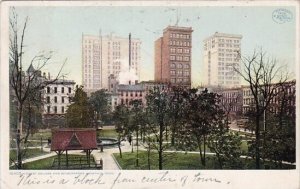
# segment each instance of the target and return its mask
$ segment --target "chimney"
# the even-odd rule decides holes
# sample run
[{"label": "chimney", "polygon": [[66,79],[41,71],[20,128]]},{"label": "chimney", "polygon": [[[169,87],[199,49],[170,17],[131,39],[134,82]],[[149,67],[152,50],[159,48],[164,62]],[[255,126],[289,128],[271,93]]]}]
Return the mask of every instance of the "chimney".
[{"label": "chimney", "polygon": [[48,72],[48,78],[50,81],[50,72]]},{"label": "chimney", "polygon": [[46,80],[46,74],[47,73],[43,72],[43,76]]},{"label": "chimney", "polygon": [[131,64],[131,33],[129,33],[129,70],[130,72]]}]

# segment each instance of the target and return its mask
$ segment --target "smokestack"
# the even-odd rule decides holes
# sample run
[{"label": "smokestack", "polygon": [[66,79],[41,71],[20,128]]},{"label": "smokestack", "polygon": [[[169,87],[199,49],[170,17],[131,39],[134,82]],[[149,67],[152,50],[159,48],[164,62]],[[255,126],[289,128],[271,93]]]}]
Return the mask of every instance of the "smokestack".
[{"label": "smokestack", "polygon": [[131,64],[131,33],[129,33],[129,70],[130,72]]}]

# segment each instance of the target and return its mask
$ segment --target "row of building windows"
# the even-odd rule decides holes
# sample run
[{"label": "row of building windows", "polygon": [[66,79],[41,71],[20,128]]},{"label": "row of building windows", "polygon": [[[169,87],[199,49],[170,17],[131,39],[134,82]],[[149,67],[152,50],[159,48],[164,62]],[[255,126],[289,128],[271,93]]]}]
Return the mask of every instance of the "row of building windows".
[{"label": "row of building windows", "polygon": [[[58,107],[57,106],[54,106],[52,107],[53,113],[58,113]],[[51,113],[51,106],[47,106],[47,113]],[[63,106],[61,106],[61,113],[65,113],[65,107]]]},{"label": "row of building windows", "polygon": [[125,91],[127,92],[125,92],[121,91],[121,96],[129,96],[134,97],[132,96],[138,97],[138,96],[142,97],[142,91],[130,92]]},{"label": "row of building windows", "polygon": [[190,65],[188,64],[183,64],[179,63],[175,64],[176,63],[171,63],[170,66],[170,68],[177,68],[182,69],[184,66],[185,69],[189,69],[190,67]]},{"label": "row of building windows", "polygon": [[[68,93],[71,93],[72,89],[71,87],[66,87],[61,87],[61,91],[59,92],[64,93],[65,92],[65,88],[66,88],[67,91],[68,89]],[[46,91],[47,93],[51,93],[51,87],[47,87]],[[54,87],[54,89],[53,87],[54,93],[58,93],[58,87]]]},{"label": "row of building windows", "polygon": [[190,49],[184,48],[177,48],[177,50],[176,52],[176,48],[170,48],[170,53],[174,53],[172,54],[177,53],[184,53],[189,54],[190,53]]},{"label": "row of building windows", "polygon": [[[68,103],[69,100],[67,99],[69,98],[61,97],[61,103]],[[51,97],[49,96],[46,97],[46,102],[49,103],[51,103]],[[56,96],[54,96],[53,101],[55,103],[59,102],[58,101],[58,97]]]},{"label": "row of building windows", "polygon": [[170,55],[170,60],[183,61],[190,61],[190,57],[188,56],[178,56]]},{"label": "row of building windows", "polygon": [[174,33],[170,33],[170,38],[177,38],[186,39],[190,39],[190,35],[188,34],[182,34]]},{"label": "row of building windows", "polygon": [[180,41],[170,40],[169,44],[175,46],[190,46],[190,42],[188,41],[189,42],[184,41]]},{"label": "row of building windows", "polygon": [[233,43],[231,42],[235,43],[239,43],[240,41],[241,40],[237,40],[225,39],[227,40],[223,39],[218,39],[218,42],[220,42]]},{"label": "row of building windows", "polygon": [[171,76],[175,75],[180,76],[184,75],[185,76],[189,76],[190,74],[190,72],[188,71],[184,71],[184,72],[181,70],[177,70],[177,75],[175,70],[171,70],[170,73],[170,75],[173,75]]},{"label": "row of building windows", "polygon": [[188,78],[171,78],[170,81],[172,83],[186,83],[190,81],[190,79]]}]

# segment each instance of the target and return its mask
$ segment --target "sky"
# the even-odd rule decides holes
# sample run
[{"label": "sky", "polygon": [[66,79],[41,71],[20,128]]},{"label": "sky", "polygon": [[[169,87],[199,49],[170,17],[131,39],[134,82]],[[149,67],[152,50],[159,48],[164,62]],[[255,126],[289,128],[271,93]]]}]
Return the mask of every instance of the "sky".
[{"label": "sky", "polygon": [[82,84],[81,61],[81,48],[82,34],[99,35],[99,30],[104,35],[112,33],[117,36],[127,37],[130,32],[133,38],[138,38],[142,41],[141,50],[141,76],[140,80],[154,80],[154,41],[162,35],[163,29],[170,25],[175,25],[178,17],[178,26],[190,27],[194,30],[192,34],[192,86],[195,87],[201,85],[203,74],[202,70],[203,62],[203,40],[217,32],[222,33],[239,34],[243,36],[241,43],[241,51],[244,56],[251,55],[255,49],[263,49],[271,57],[277,59],[280,64],[287,64],[290,71],[295,70],[295,52],[296,34],[295,7],[283,7],[287,10],[291,12],[292,16],[288,22],[282,23],[275,22],[272,16],[275,11],[282,7],[269,7],[258,6],[254,7],[232,6],[197,6],[193,7],[177,6],[168,7],[164,6],[147,7],[131,6],[104,6],[67,7],[17,6],[16,10],[19,20],[19,24],[23,23],[27,15],[29,19],[25,37],[25,46],[24,63],[29,64],[32,57],[42,51],[55,51],[54,56],[48,66],[42,71],[49,72],[53,75],[57,73],[65,59],[68,59],[62,73],[67,74],[67,79],[75,80],[77,84]]}]

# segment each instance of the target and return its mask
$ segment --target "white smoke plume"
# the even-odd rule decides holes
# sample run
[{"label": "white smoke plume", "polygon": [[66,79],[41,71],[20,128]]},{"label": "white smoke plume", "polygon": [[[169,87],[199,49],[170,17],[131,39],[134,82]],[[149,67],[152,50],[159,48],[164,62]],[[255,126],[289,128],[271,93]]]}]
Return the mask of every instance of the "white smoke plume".
[{"label": "white smoke plume", "polygon": [[128,58],[126,59],[122,59],[118,60],[121,62],[121,70],[117,78],[118,83],[121,84],[128,85],[129,83],[134,84],[136,80],[139,80],[138,75],[137,77],[136,70],[134,68],[130,68],[129,70],[129,62]]}]

